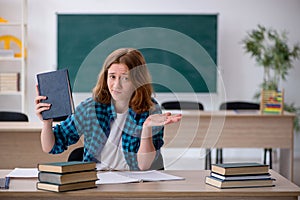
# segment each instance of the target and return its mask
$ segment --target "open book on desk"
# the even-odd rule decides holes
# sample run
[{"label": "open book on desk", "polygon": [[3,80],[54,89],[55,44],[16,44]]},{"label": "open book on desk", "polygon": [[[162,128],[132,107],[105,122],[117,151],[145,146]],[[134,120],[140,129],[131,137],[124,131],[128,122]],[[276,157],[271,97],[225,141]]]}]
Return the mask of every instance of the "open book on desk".
[{"label": "open book on desk", "polygon": [[109,184],[130,183],[134,183],[148,181],[148,182],[159,181],[164,181],[181,180],[185,180],[183,179],[185,178],[172,175],[159,171],[153,170],[149,170],[151,171],[115,171],[101,172],[101,171],[97,173],[99,180],[95,182],[97,183],[95,184]]}]

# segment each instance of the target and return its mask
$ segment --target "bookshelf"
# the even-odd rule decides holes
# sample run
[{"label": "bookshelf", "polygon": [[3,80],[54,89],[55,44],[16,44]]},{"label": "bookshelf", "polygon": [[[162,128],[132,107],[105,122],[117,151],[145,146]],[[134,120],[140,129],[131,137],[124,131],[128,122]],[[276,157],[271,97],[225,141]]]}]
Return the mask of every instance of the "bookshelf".
[{"label": "bookshelf", "polygon": [[[27,43],[27,0],[11,0],[9,6],[11,10],[8,12],[1,13],[0,17],[3,19],[0,23],[0,49],[2,52],[11,52],[7,55],[0,54],[0,72],[3,76],[2,82],[2,90],[0,90],[0,94],[1,110],[10,110],[22,112],[26,113],[27,109],[26,108],[26,83],[27,61],[26,55]],[[16,90],[11,88],[10,83],[3,81],[7,77],[2,74],[18,74],[18,83],[14,83],[18,85]],[[12,107],[8,107],[6,104],[9,102],[14,102]],[[5,84],[7,85],[9,89],[5,89]],[[12,82],[16,79],[10,79],[10,82]]]}]

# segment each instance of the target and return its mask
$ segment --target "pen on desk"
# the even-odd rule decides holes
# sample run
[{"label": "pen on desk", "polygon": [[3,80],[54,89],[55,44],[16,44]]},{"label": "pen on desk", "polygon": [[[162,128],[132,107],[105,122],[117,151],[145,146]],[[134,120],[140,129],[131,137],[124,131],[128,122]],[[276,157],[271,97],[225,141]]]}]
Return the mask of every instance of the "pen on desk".
[{"label": "pen on desk", "polygon": [[5,189],[9,189],[10,179],[10,177],[5,177]]}]

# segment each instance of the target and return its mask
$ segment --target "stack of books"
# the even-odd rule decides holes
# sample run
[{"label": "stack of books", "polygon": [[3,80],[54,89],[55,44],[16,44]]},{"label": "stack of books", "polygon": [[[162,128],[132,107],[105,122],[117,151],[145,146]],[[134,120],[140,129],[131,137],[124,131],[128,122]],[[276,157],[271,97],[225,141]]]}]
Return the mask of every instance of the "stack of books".
[{"label": "stack of books", "polygon": [[92,188],[96,188],[96,181],[98,180],[96,168],[96,162],[81,162],[73,161],[71,162],[60,162],[50,163],[38,164],[38,169],[39,171],[38,176],[37,189],[57,192],[61,192],[65,191],[85,189]]},{"label": "stack of books", "polygon": [[205,182],[210,185],[220,188],[234,188],[257,187],[269,187],[274,186],[274,180],[269,173],[269,166],[258,163],[251,163],[232,163],[216,164],[212,164],[211,175],[206,177]]},{"label": "stack of books", "polygon": [[15,92],[20,91],[20,74],[18,73],[9,72],[7,73],[0,73],[0,92]]}]

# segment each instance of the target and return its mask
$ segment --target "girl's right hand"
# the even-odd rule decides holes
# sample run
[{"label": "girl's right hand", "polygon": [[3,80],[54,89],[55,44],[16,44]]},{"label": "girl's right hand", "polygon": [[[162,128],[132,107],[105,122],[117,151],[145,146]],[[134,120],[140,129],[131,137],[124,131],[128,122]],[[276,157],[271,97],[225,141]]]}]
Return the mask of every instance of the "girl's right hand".
[{"label": "girl's right hand", "polygon": [[41,113],[46,110],[49,110],[51,108],[51,104],[47,103],[42,103],[41,100],[44,100],[48,98],[45,96],[39,96],[38,87],[36,84],[36,91],[37,95],[35,99],[35,112],[38,118],[42,121],[50,121],[50,122],[54,120],[51,119],[47,120],[43,120],[42,114]]}]

